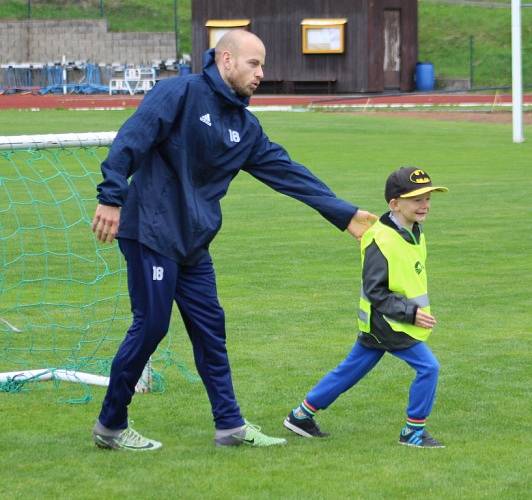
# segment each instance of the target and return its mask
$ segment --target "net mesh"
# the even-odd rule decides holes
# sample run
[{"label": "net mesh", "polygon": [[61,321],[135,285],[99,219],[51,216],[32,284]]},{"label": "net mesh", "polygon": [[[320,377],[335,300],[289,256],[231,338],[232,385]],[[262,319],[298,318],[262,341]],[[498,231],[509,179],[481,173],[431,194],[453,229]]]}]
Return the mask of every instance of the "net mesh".
[{"label": "net mesh", "polygon": [[[95,374],[108,375],[112,358],[131,321],[125,264],[117,245],[98,244],[90,229],[95,203],[96,184],[101,181],[100,164],[107,154],[106,147],[78,147],[74,148],[13,150],[0,151],[0,372],[46,368],[74,370]],[[172,349],[173,338],[169,333],[152,359],[154,390],[164,390],[162,370],[169,365],[176,366],[189,381],[198,380],[175,355]],[[31,384],[11,378],[0,382],[0,391],[17,392]],[[82,401],[90,399],[90,395],[83,395]]]}]

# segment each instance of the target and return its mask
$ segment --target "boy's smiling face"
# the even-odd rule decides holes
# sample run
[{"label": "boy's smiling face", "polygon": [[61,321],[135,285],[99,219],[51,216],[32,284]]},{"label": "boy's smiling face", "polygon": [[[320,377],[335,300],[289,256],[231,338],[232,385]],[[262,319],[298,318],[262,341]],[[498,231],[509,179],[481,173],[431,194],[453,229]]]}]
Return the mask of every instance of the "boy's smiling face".
[{"label": "boy's smiling face", "polygon": [[396,198],[389,201],[389,206],[395,216],[402,225],[411,229],[414,223],[416,222],[420,223],[425,221],[430,209],[431,192],[409,198]]}]

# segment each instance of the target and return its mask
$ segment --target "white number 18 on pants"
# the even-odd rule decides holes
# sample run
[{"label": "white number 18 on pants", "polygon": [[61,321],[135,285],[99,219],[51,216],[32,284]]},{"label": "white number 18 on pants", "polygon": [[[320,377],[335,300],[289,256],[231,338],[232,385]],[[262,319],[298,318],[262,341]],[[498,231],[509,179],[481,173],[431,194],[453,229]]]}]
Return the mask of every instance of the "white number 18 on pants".
[{"label": "white number 18 on pants", "polygon": [[153,274],[152,278],[154,282],[155,281],[159,281],[163,280],[164,271],[164,267],[152,266]]}]

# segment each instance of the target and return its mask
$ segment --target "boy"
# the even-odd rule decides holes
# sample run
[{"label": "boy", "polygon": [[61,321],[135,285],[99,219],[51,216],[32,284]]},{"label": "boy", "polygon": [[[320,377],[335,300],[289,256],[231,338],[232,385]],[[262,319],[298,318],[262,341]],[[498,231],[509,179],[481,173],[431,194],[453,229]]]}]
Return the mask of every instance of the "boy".
[{"label": "boy", "polygon": [[358,323],[361,332],[352,350],[343,362],[325,376],[308,394],[305,400],[288,415],[283,426],[299,435],[306,437],[324,437],[329,435],[321,431],[314,419],[317,410],[325,409],[344,392],[353,386],[373,368],[387,351],[408,363],[417,373],[410,389],[406,424],[400,432],[399,443],[407,446],[434,448],[445,447],[425,430],[425,422],[431,411],[435,396],[439,366],[438,362],[424,342],[437,322],[430,312],[425,264],[426,258],[425,238],[420,224],[426,219],[430,206],[430,196],[433,191],[447,192],[447,188],[433,186],[429,175],[417,167],[402,167],[391,174],[386,181],[385,195],[390,211],[382,216],[364,235],[361,242],[362,270],[362,285]]}]

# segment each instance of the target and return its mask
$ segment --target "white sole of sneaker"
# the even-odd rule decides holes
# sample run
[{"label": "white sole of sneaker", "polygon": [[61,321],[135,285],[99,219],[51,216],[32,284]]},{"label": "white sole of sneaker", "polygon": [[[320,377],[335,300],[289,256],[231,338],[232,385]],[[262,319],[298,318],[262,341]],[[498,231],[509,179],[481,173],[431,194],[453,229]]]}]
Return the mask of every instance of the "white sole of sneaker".
[{"label": "white sole of sneaker", "polygon": [[398,444],[405,446],[416,448],[436,449],[440,449],[445,448],[445,445],[435,446],[422,446],[409,443],[405,442],[398,441]]},{"label": "white sole of sneaker", "polygon": [[138,452],[149,451],[154,451],[159,449],[162,447],[162,443],[156,442],[152,443],[152,446],[148,447],[141,448],[122,446],[117,446],[112,443],[108,442],[105,438],[99,435],[93,435],[93,439],[95,444],[98,448],[103,449],[117,451],[122,451],[122,450]]},{"label": "white sole of sneaker", "polygon": [[286,418],[283,423],[283,424],[286,428],[299,435],[303,437],[309,438],[313,438],[315,437],[296,426],[291,423],[288,418]]}]

